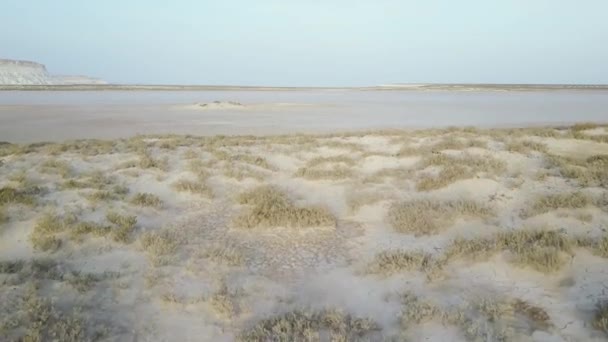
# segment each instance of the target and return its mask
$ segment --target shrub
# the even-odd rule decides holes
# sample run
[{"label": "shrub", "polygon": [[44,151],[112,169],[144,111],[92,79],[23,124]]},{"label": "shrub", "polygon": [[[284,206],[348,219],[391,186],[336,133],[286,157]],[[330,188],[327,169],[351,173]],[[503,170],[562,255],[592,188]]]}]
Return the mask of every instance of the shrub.
[{"label": "shrub", "polygon": [[574,209],[583,208],[593,203],[591,197],[581,192],[576,192],[560,193],[540,196],[536,198],[531,206],[527,210],[522,213],[522,217],[529,217],[538,215],[562,208]]},{"label": "shrub", "polygon": [[298,228],[314,226],[335,226],[336,220],[327,209],[320,207],[312,207],[308,208],[295,206],[287,196],[287,195],[277,188],[270,186],[260,186],[248,192],[241,194],[238,199],[239,203],[250,205],[250,207],[246,212],[235,219],[235,225],[246,228],[263,227],[289,227]]},{"label": "shrub", "polygon": [[592,325],[595,329],[599,330],[608,335],[608,300],[604,299],[601,299],[597,301],[593,315]]},{"label": "shrub", "polygon": [[423,235],[436,233],[441,229],[450,225],[460,216],[469,217],[487,217],[493,213],[490,209],[470,200],[464,200],[437,202],[429,200],[412,200],[401,202],[393,203],[389,209],[388,216],[389,221],[393,228],[399,232],[406,233],[412,233],[415,235]]},{"label": "shrub", "polygon": [[356,318],[336,310],[325,310],[320,312],[312,313],[300,311],[292,311],[279,316],[268,318],[261,321],[238,336],[237,340],[241,342],[268,341],[297,341],[320,340],[324,332],[328,332],[332,340],[337,341],[346,341],[359,340],[375,331],[379,330],[379,326],[373,320],[365,318]]},{"label": "shrub", "polygon": [[162,207],[162,200],[157,196],[153,194],[149,193],[138,193],[131,199],[131,203],[140,206],[153,207],[158,208]]},{"label": "shrub", "polygon": [[115,226],[112,230],[112,237],[114,241],[118,242],[127,243],[132,233],[136,227],[137,221],[137,216],[129,216],[121,215],[117,213],[113,212],[108,212],[106,215],[106,219]]},{"label": "shrub", "polygon": [[389,275],[403,271],[408,271],[417,270],[422,271],[431,265],[433,261],[431,255],[423,252],[409,252],[407,251],[398,250],[394,251],[385,251],[377,254],[372,262],[367,266],[367,272],[377,274]]}]

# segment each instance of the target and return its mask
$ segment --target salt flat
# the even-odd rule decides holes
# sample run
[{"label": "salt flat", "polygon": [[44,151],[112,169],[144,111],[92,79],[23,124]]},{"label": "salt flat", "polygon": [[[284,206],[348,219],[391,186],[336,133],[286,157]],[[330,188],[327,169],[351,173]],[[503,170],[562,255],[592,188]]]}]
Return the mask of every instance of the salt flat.
[{"label": "salt flat", "polygon": [[[176,134],[215,135],[312,133],[392,128],[420,128],[458,126],[499,127],[521,127],[533,125],[560,125],[583,121],[606,122],[608,118],[608,91],[603,90],[457,91],[444,90],[418,91],[336,89],[332,90],[240,90],[175,91],[0,91],[0,141],[19,142],[53,141],[88,138],[117,138],[140,134]],[[195,104],[211,103],[215,102],[237,102],[243,106],[201,108],[193,110]]]}]

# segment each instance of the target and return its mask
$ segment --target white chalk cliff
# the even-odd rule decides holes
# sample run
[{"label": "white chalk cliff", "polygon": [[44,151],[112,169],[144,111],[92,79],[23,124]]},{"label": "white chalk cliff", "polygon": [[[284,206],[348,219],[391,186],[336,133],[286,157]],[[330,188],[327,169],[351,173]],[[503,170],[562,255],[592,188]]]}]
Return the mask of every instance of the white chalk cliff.
[{"label": "white chalk cliff", "polygon": [[64,85],[87,84],[108,84],[105,81],[98,79],[85,76],[58,76],[50,75],[43,64],[27,61],[0,59],[0,85]]}]

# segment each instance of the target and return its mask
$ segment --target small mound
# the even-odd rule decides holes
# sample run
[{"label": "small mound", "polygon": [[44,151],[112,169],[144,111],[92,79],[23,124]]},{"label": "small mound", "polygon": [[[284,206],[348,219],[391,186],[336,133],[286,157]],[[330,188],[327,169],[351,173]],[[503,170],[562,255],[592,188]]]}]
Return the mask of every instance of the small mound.
[{"label": "small mound", "polygon": [[195,105],[198,109],[211,110],[215,110],[236,109],[242,109],[246,108],[246,106],[238,102],[230,101],[212,101],[214,102],[206,103],[196,103]]}]

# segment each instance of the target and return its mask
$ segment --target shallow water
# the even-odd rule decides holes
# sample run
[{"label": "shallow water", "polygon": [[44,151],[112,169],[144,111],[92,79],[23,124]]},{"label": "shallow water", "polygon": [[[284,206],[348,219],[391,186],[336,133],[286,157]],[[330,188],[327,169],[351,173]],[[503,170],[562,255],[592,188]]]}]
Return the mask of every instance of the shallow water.
[{"label": "shallow water", "polygon": [[[608,122],[608,91],[581,90],[539,91],[491,91],[487,92],[320,90],[268,91],[243,90],[238,91],[0,91],[0,141],[22,142],[71,139],[76,138],[112,138],[128,136],[139,133],[172,133],[205,135],[216,134],[272,134],[302,132],[318,132],[389,128],[415,128],[457,125],[494,126],[521,126],[551,124],[567,124],[580,121],[595,121]],[[201,111],[182,109],[182,105],[213,101],[235,101],[247,105],[263,105],[247,110],[230,109]],[[286,103],[307,105],[303,106],[275,106]]]}]

